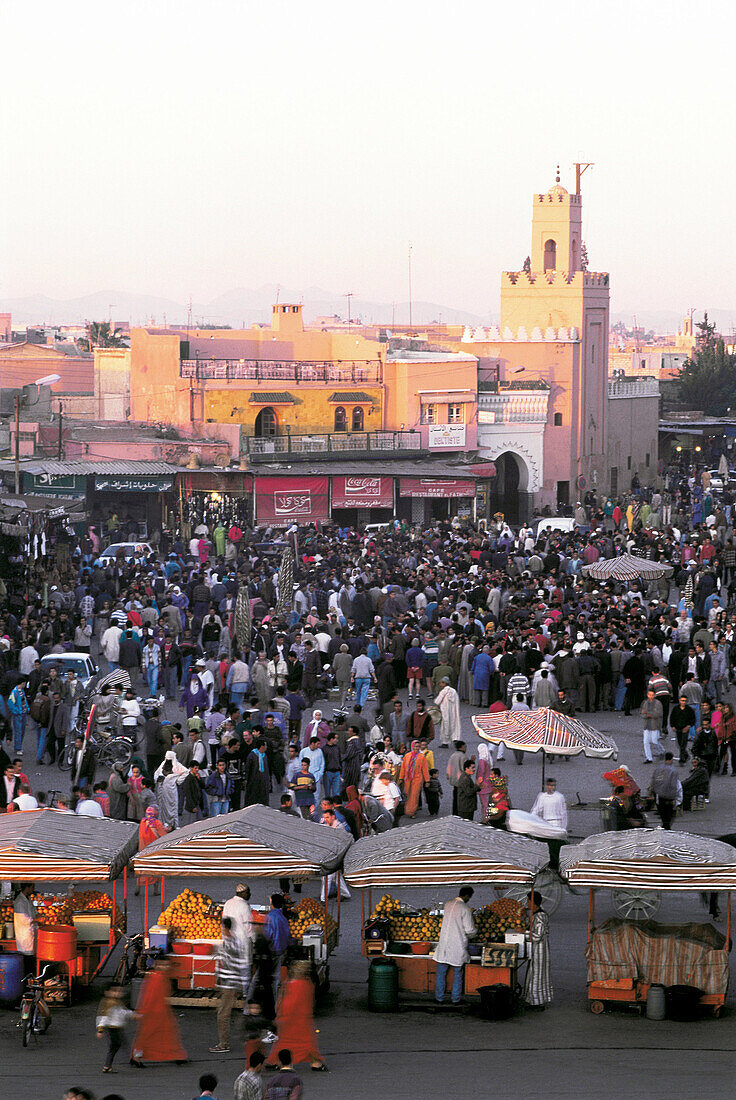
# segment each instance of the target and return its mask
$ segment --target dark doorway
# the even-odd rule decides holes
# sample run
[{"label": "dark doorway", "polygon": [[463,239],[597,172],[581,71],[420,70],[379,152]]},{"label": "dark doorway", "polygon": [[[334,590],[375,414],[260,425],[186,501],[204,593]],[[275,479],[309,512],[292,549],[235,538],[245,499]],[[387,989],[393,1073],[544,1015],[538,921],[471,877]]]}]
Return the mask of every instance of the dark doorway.
[{"label": "dark doorway", "polygon": [[496,468],[496,479],[490,483],[491,489],[489,496],[491,516],[499,511],[503,513],[506,521],[512,524],[518,524],[527,518],[528,505],[527,501],[526,484],[527,477],[525,464],[522,472],[519,458],[509,452],[505,452],[494,460]]}]

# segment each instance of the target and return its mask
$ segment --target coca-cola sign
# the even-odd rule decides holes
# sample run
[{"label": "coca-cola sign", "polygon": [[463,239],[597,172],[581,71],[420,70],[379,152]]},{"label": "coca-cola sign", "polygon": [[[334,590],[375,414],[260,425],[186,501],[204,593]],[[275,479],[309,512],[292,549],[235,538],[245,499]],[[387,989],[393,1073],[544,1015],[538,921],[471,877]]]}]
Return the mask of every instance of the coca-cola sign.
[{"label": "coca-cola sign", "polygon": [[393,506],[393,478],[386,477],[354,476],[350,477],[332,477],[332,508],[389,508]]}]

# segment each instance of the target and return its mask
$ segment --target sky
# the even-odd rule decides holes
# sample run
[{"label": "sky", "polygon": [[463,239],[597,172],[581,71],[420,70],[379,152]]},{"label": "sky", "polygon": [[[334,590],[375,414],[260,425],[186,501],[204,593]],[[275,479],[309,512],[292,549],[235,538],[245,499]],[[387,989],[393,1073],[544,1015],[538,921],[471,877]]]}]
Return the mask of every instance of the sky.
[{"label": "sky", "polygon": [[104,3],[3,0],[0,10],[3,67],[0,103],[0,299],[42,293],[62,299],[110,289],[205,302],[233,288],[274,283],[305,290],[313,285],[378,301],[406,300],[409,242],[412,248],[413,297],[491,316],[498,313],[500,270],[519,269],[530,250],[532,195],[550,187],[559,161],[563,183],[574,190],[573,161],[595,162],[583,179],[584,233],[592,269],[610,271],[614,311],[736,309],[732,58],[736,13],[731,3],[633,2],[439,3],[413,0],[333,2],[108,0]]}]

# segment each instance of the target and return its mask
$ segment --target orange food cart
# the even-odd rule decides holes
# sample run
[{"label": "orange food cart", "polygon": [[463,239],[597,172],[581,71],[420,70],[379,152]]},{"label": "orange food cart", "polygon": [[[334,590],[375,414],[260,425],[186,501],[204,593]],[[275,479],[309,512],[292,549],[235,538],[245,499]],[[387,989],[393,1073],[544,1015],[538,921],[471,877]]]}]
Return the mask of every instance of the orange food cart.
[{"label": "orange food cart", "polygon": [[[37,973],[48,962],[57,963],[62,970],[61,980],[53,979],[49,997],[59,1003],[70,1003],[72,982],[87,985],[101,971],[125,928],[127,905],[127,863],[138,847],[138,824],[105,818],[82,817],[52,809],[38,809],[0,817],[0,879],[17,883],[67,883],[67,890],[62,895],[36,892],[32,895],[37,921],[36,954]],[[5,902],[2,907],[2,935],[0,952],[14,952],[16,947],[12,929],[12,902]],[[95,890],[75,890],[75,883],[112,882],[112,893]],[[117,877],[123,876],[121,909],[117,902]]]},{"label": "orange food cart", "polygon": [[[283,813],[266,806],[258,805],[188,825],[143,848],[132,863],[136,874],[144,879],[144,922],[151,943],[166,944],[176,959],[177,1003],[208,1007],[215,984],[214,950],[219,942],[221,906],[204,893],[186,889],[166,906],[163,883],[167,876],[179,879],[230,878],[239,881],[287,878],[300,882],[322,878],[327,899],[330,876],[339,871],[353,839],[348,833]],[[329,982],[329,957],[338,944],[340,909],[339,889],[335,917],[328,910],[328,904],[304,896],[288,915],[293,940],[299,942],[316,969],[319,987],[326,988]],[[162,913],[155,926],[148,927],[149,883],[160,878]],[[255,922],[265,921],[266,910],[252,906]]]},{"label": "orange food cart", "polygon": [[[590,888],[586,954],[588,965],[588,997],[592,1013],[601,1015],[608,1006],[627,1005],[643,1010],[651,986],[700,988],[699,1006],[719,1017],[728,991],[728,956],[731,940],[731,890],[736,887],[736,850],[728,844],[706,837],[656,828],[606,832],[588,837],[580,844],[562,848],[561,872],[572,886]],[[594,891],[600,887],[644,892],[669,891],[677,893],[727,892],[727,922],[725,936],[709,924],[661,925],[649,920],[631,921],[611,919],[596,928]]]},{"label": "orange food cart", "polygon": [[[549,854],[547,844],[451,816],[360,839],[346,854],[344,875],[349,886],[361,888],[362,914],[362,953],[369,958],[392,959],[399,972],[399,991],[419,995],[434,994],[436,967],[432,954],[440,933],[441,917],[439,909],[412,910],[384,893],[374,910],[372,902],[373,890],[445,888],[449,896],[462,885],[508,886],[514,884],[532,889],[535,875],[548,864]],[[477,996],[482,988],[499,983],[515,989],[523,936],[519,922],[521,906],[510,898],[502,898],[475,912],[477,942],[470,946],[471,961],[464,968],[464,995]]]}]

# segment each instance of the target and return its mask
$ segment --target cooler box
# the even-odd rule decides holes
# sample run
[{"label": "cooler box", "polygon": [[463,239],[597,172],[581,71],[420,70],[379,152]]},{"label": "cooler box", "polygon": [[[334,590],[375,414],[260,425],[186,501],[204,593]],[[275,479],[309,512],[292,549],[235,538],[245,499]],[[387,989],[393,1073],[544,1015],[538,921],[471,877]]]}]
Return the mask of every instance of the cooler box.
[{"label": "cooler box", "polygon": [[73,914],[72,923],[77,932],[77,943],[90,942],[100,943],[109,941],[111,928],[111,915],[103,913],[87,914]]},{"label": "cooler box", "polygon": [[149,930],[149,947],[152,949],[160,949],[165,952],[169,952],[170,933],[168,929],[154,925]]}]

